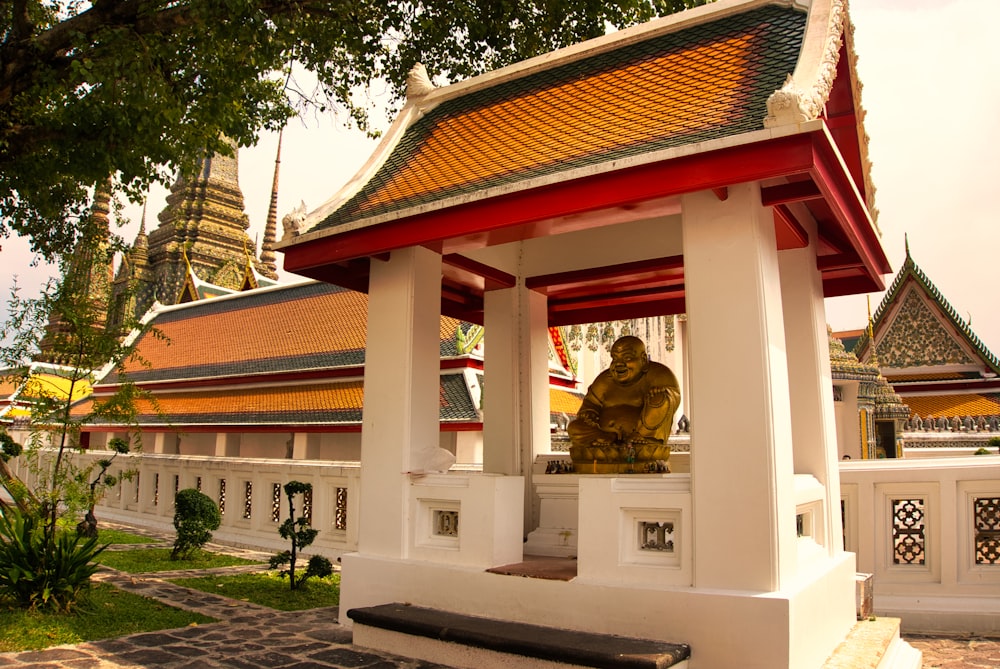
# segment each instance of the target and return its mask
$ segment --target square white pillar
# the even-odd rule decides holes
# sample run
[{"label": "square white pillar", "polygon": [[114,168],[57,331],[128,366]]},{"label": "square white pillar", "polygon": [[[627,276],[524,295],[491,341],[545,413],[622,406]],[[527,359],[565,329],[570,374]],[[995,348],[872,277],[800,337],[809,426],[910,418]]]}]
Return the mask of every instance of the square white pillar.
[{"label": "square white pillar", "polygon": [[419,246],[392,252],[388,261],[372,260],[369,288],[361,449],[361,494],[358,547],[360,553],[399,558],[407,558],[409,503],[407,491],[408,473],[424,469],[437,453],[439,441],[441,256]]},{"label": "square white pillar", "polygon": [[682,197],[686,307],[688,313],[692,452],[691,463],[695,554],[694,587],[766,592],[777,591],[795,575],[796,533],[790,407],[784,324],[772,212],[761,206],[758,184],[731,185],[724,201],[708,190]]},{"label": "square white pillar", "polygon": [[814,535],[822,539],[830,555],[843,550],[843,538],[841,530],[839,467],[829,347],[821,276],[816,264],[815,248],[811,245],[804,248],[784,251],[778,255],[784,312],[792,417],[793,459],[795,473],[813,475],[825,489],[823,519],[813,519],[824,524]]},{"label": "square white pillar", "polygon": [[547,301],[544,295],[528,289],[521,282],[515,287],[487,292],[484,301],[484,325],[485,333],[483,411],[483,472],[525,476],[525,534],[533,528],[531,467],[536,454],[550,452],[550,402],[549,398]]}]

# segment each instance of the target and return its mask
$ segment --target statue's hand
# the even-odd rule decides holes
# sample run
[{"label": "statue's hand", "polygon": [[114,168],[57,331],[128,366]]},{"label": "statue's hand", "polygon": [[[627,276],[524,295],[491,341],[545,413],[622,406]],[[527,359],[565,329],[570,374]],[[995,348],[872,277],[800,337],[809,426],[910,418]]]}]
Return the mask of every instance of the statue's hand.
[{"label": "statue's hand", "polygon": [[600,416],[598,412],[592,409],[585,409],[578,412],[577,418],[587,424],[593,426],[599,426]]},{"label": "statue's hand", "polygon": [[667,387],[660,387],[652,387],[647,391],[645,401],[646,406],[655,408],[663,406],[669,398],[671,388]]}]

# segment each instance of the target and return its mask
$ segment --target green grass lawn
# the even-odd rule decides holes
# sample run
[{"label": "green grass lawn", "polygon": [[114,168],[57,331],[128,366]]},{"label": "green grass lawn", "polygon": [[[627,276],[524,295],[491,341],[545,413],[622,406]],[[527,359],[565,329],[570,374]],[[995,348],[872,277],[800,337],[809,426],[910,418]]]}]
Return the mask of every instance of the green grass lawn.
[{"label": "green grass lawn", "polygon": [[98,539],[101,544],[109,543],[114,544],[139,544],[156,543],[160,540],[153,538],[139,535],[117,529],[99,528],[98,533]]},{"label": "green grass lawn", "polygon": [[262,564],[255,561],[237,557],[201,551],[191,560],[170,560],[171,548],[150,548],[123,551],[105,551],[98,556],[97,562],[112,568],[130,573],[145,573],[191,569],[203,569],[241,565]]},{"label": "green grass lawn", "polygon": [[291,591],[288,579],[279,577],[276,572],[260,572],[256,573],[189,578],[171,579],[170,582],[200,591],[222,595],[230,598],[253,603],[284,611],[292,611],[323,607],[339,605],[339,594],[340,574],[335,574],[322,579],[310,578],[301,589]]},{"label": "green grass lawn", "polygon": [[157,601],[122,591],[107,584],[95,584],[86,597],[80,601],[76,610],[68,614],[33,611],[10,607],[0,600],[0,652],[34,650],[56,645],[77,643],[164,629],[171,629],[216,621],[204,615],[173,608]]}]

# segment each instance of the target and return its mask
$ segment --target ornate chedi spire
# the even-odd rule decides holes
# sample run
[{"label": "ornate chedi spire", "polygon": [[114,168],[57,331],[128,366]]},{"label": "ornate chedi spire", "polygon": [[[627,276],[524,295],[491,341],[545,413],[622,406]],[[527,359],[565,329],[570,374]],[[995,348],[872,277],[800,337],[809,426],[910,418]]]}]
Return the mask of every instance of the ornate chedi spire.
[{"label": "ornate chedi spire", "polygon": [[244,198],[238,182],[238,152],[234,146],[232,156],[213,154],[202,159],[195,174],[178,177],[167,198],[167,206],[159,215],[159,227],[149,234],[149,264],[155,279],[155,293],[146,296],[141,308],[148,308],[154,299],[166,304],[177,303],[185,283],[187,269],[182,255],[185,248],[192,270],[199,279],[228,289],[239,290],[244,274],[246,245],[251,242],[246,232],[249,226],[248,218],[244,211]]},{"label": "ornate chedi spire", "polygon": [[64,257],[61,262],[62,276],[59,297],[56,301],[56,311],[50,313],[45,334],[39,345],[40,351],[38,360],[58,364],[72,364],[66,356],[67,343],[72,346],[72,338],[79,339],[80,333],[73,331],[74,324],[70,322],[85,322],[87,327],[103,331],[106,327],[113,275],[109,219],[111,196],[110,177],[106,183],[96,186],[90,218],[82,227],[81,235],[72,254]]},{"label": "ornate chedi spire", "polygon": [[277,212],[280,159],[283,135],[283,130],[279,135],[276,154],[272,188],[263,241],[261,248],[259,270],[261,274],[273,280],[277,280],[278,276],[277,272],[276,255],[274,251],[274,245],[276,241]]}]

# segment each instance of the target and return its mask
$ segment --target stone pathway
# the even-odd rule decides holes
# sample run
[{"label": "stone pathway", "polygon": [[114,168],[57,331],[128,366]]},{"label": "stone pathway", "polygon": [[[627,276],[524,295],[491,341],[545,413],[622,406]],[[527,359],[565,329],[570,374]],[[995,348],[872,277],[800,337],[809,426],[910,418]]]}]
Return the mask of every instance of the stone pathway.
[{"label": "stone pathway", "polygon": [[[350,630],[338,625],[338,607],[287,612],[186,588],[166,582],[170,578],[250,571],[266,569],[267,553],[212,544],[207,547],[210,551],[264,560],[266,564],[206,570],[131,575],[104,568],[94,576],[94,580],[108,582],[124,590],[214,618],[219,622],[31,651],[0,653],[0,669],[102,669],[143,667],[161,669],[449,669],[434,664],[352,647]],[[161,546],[165,544],[115,545],[114,550],[128,550]],[[122,526],[125,530],[165,540],[155,533]]]},{"label": "stone pathway", "polygon": [[[168,578],[266,569],[264,565],[207,570],[131,575],[104,568],[94,577],[127,591],[216,618],[219,622],[32,651],[0,653],[0,669],[111,669],[115,668],[198,669],[224,668],[241,669],[450,669],[439,665],[353,647],[351,631],[338,624],[338,607],[285,612],[167,583]],[[913,635],[905,637],[909,643],[923,652],[923,669],[1000,669],[1000,640],[971,637],[936,637]],[[209,550],[266,561],[267,553],[212,544]],[[166,536],[125,526],[127,530],[166,541]],[[116,549],[146,548],[157,544],[140,544]]]},{"label": "stone pathway", "polygon": [[904,635],[908,642],[923,653],[923,669],[1000,669],[1000,639],[973,637],[937,637],[918,635]]}]

